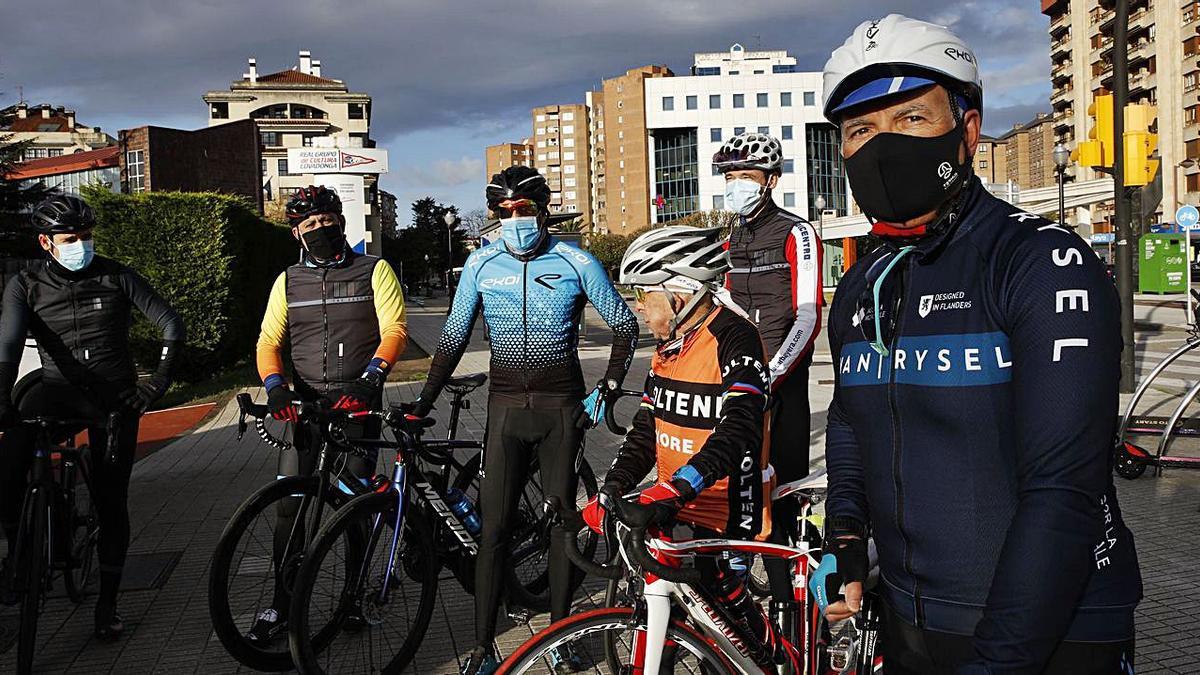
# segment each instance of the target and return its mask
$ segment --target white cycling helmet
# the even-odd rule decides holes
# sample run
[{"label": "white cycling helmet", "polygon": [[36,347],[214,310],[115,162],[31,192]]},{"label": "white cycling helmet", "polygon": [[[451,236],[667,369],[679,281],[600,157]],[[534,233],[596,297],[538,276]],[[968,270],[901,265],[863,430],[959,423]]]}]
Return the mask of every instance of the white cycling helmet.
[{"label": "white cycling helmet", "polygon": [[982,110],[982,86],[977,61],[971,49],[956,35],[945,27],[891,13],[882,19],[862,22],[844,43],[834,51],[824,67],[823,82],[823,111],[826,118],[836,123],[839,112],[861,103],[934,84],[940,84],[966,100],[968,109]]},{"label": "white cycling helmet", "polygon": [[769,173],[781,173],[783,164],[782,157],[782,146],[779,140],[769,135],[753,132],[749,132],[736,135],[723,144],[713,158],[713,164],[724,173],[739,170],[757,169]]},{"label": "white cycling helmet", "polygon": [[619,270],[619,284],[644,286],[662,286],[682,292],[695,292],[708,285],[722,283],[724,274],[731,268],[721,234],[721,228],[698,228],[686,226],[670,226],[652,230],[641,235],[631,243],[623,257]]}]

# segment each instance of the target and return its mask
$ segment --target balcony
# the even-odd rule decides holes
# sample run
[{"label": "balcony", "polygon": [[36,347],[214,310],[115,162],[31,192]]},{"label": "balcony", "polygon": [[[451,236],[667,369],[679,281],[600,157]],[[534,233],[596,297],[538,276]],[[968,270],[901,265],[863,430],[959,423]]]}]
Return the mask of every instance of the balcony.
[{"label": "balcony", "polygon": [[1070,29],[1071,22],[1069,12],[1064,11],[1052,19],[1050,26],[1050,36],[1055,39]]},{"label": "balcony", "polygon": [[1073,104],[1074,96],[1073,87],[1055,88],[1051,97],[1052,109],[1057,112],[1070,108]]},{"label": "balcony", "polygon": [[1070,36],[1066,35],[1061,39],[1051,41],[1051,57],[1052,61],[1059,61],[1071,58],[1071,45]]}]

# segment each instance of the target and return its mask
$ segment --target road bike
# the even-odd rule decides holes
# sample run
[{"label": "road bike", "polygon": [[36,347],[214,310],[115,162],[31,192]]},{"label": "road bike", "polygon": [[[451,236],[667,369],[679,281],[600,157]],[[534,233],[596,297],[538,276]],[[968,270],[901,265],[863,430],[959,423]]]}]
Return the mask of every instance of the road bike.
[{"label": "road bike", "polygon": [[[434,421],[400,414],[395,408],[384,420],[396,436],[394,461],[390,475],[375,477],[372,493],[357,496],[320,529],[296,575],[289,614],[289,643],[294,661],[302,673],[355,672],[399,673],[407,666],[424,637],[438,587],[437,571],[445,566],[468,592],[472,590],[479,532],[468,517],[452,508],[449,489],[479,480],[476,473],[463,469],[452,484],[448,468],[454,458],[421,435]],[[545,561],[554,519],[540,508],[545,498],[537,481],[532,479],[521,501],[512,537],[505,590],[509,604],[523,604],[516,596],[548,587],[543,570],[531,578],[515,574],[530,561]],[[576,502],[583,504],[597,493],[595,475],[580,452],[576,459],[578,480]],[[587,532],[574,543],[577,554],[588,559],[595,552],[596,537]],[[571,592],[583,581],[582,571],[571,577]]]},{"label": "road bike", "polygon": [[[568,545],[568,556],[591,574],[610,580],[607,607],[571,616],[538,633],[505,660],[500,673],[534,672],[551,663],[551,651],[567,645],[598,673],[761,673],[783,668],[796,674],[871,673],[883,667],[877,652],[879,628],[877,600],[869,593],[857,618],[830,627],[820,615],[807,589],[809,574],[819,564],[820,549],[802,541],[791,547],[765,542],[710,538],[679,540],[668,536],[669,523],[653,521],[654,512],[632,500],[615,503],[607,532],[616,552],[613,563],[595,564]],[[803,615],[792,630],[780,632],[782,643],[773,645],[774,663],[763,663],[762,638],[748,633],[733,611],[713,593],[699,569],[681,565],[686,559],[746,557],[753,555],[780,557],[792,563],[794,593]],[[825,492],[823,473],[784,486],[784,497],[814,499]],[[580,514],[551,505],[567,525],[567,544],[573,542],[572,527],[582,525]],[[602,523],[587,522],[587,528],[597,533],[606,528]]]},{"label": "road bike", "polygon": [[[20,620],[18,640],[17,671],[22,674],[31,672],[37,641],[38,619],[47,597],[54,587],[56,576],[61,574],[64,589],[72,602],[81,603],[92,581],[99,533],[98,518],[92,498],[91,461],[87,447],[73,447],[74,436],[83,428],[95,424],[95,420],[36,416],[20,420],[22,424],[32,426],[37,429],[33,461],[20,517],[17,540],[9,555],[13,565],[13,589],[19,594]],[[108,434],[105,461],[115,461],[118,415],[112,412],[105,423]]]}]

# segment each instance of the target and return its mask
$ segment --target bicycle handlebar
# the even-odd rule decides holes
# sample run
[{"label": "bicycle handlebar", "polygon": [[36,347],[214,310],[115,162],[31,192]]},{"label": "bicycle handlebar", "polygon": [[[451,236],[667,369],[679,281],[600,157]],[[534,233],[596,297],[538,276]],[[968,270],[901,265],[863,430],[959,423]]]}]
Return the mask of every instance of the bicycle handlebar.
[{"label": "bicycle handlebar", "polygon": [[[45,416],[34,416],[21,419],[20,423],[38,427],[47,430],[56,427],[91,427],[96,426],[98,420],[89,418],[73,418]],[[109,413],[105,419],[106,441],[106,461],[114,464],[117,460],[119,423],[120,414],[114,411]]]},{"label": "bicycle handlebar", "polygon": [[[621,548],[630,552],[631,562],[653,575],[670,582],[695,585],[701,582],[700,570],[692,568],[678,568],[661,563],[649,553],[645,538],[646,530],[653,520],[651,509],[625,501],[619,503],[626,507],[636,507],[631,509],[618,507],[613,510],[613,516],[631,528],[621,544]],[[619,564],[607,565],[596,563],[590,559],[579,549],[576,534],[584,525],[581,514],[576,510],[563,507],[557,498],[549,497],[546,504],[559,514],[564,547],[567,557],[585,573],[610,580],[620,579],[624,574]]]},{"label": "bicycle handlebar", "polygon": [[610,391],[606,397],[604,419],[606,425],[610,432],[619,436],[623,436],[628,433],[628,429],[617,424],[615,418],[615,403],[622,398],[628,396],[641,397],[643,392],[621,388]]},{"label": "bicycle handlebar", "polygon": [[[436,424],[436,420],[429,418],[416,418],[407,414],[403,407],[397,407],[388,411],[349,411],[329,409],[318,403],[300,401],[299,406],[299,415],[301,419],[311,419],[323,424],[340,424],[369,417],[379,418],[392,429],[418,436],[421,431]],[[236,396],[239,408],[238,439],[242,438],[248,427],[246,417],[255,417],[255,427],[258,434],[265,443],[279,450],[286,450],[293,447],[291,443],[271,434],[265,424],[265,419],[272,414],[269,405],[254,403],[249,393],[242,392]],[[339,439],[338,448],[359,454],[363,451],[349,444],[343,446]]]}]

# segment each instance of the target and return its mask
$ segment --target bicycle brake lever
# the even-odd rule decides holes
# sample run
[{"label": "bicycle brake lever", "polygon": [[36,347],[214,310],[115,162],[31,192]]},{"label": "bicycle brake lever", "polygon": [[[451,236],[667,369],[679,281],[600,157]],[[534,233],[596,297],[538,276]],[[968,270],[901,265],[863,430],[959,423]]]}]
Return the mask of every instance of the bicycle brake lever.
[{"label": "bicycle brake lever", "polygon": [[237,440],[240,442],[243,438],[248,428],[248,425],[246,421],[246,414],[243,410],[239,415],[237,426]]}]

